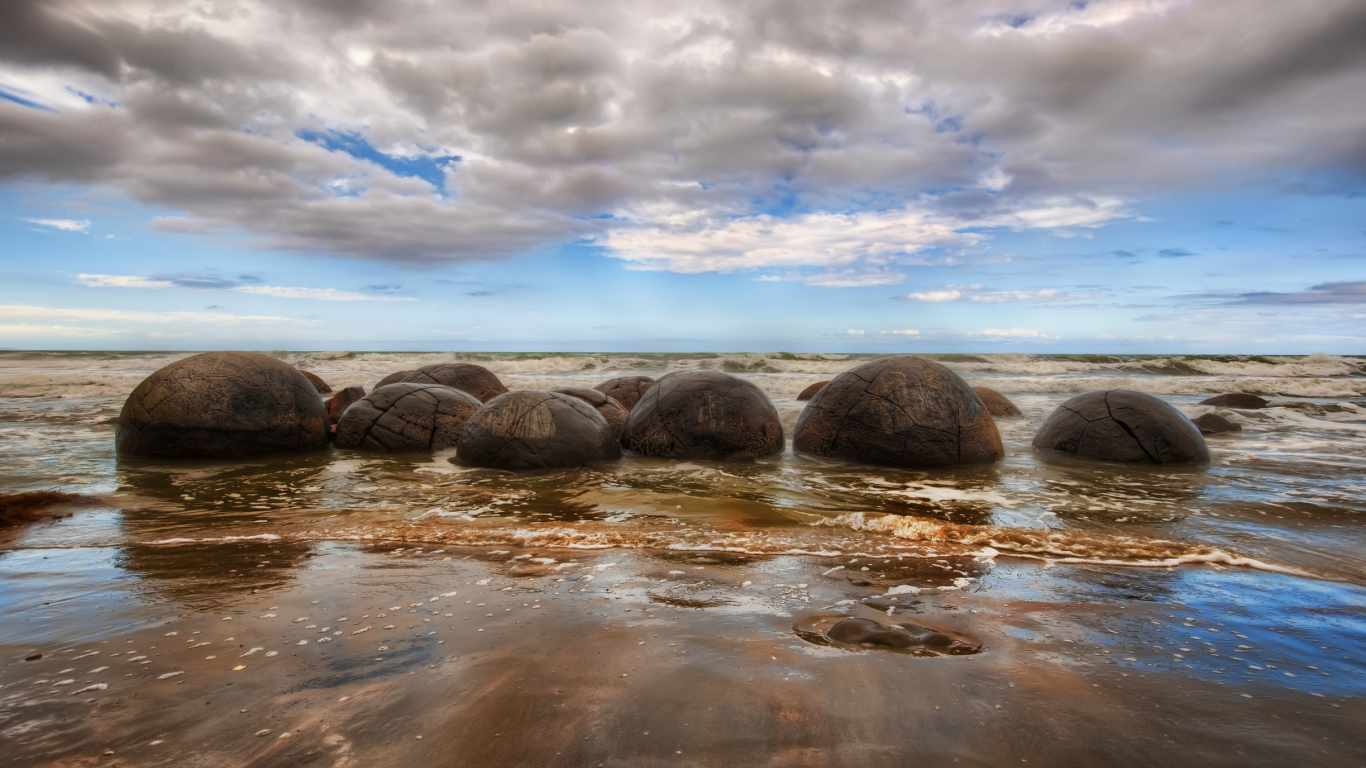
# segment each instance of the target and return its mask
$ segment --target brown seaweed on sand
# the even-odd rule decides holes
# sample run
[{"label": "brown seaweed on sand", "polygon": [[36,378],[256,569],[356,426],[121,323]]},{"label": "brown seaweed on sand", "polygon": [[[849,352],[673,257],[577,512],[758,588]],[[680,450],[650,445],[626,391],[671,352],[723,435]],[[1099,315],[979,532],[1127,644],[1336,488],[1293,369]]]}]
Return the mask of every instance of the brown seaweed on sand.
[{"label": "brown seaweed on sand", "polygon": [[0,494],[0,527],[8,527],[22,525],[44,519],[63,516],[50,510],[53,505],[86,501],[85,497],[75,494],[70,494],[53,491],[33,491],[13,494]]}]

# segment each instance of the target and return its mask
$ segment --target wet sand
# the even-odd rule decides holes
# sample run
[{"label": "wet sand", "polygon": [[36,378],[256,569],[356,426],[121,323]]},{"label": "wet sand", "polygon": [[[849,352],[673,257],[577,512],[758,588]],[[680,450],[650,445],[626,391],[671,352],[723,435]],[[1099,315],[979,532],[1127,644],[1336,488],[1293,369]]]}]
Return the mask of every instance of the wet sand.
[{"label": "wet sand", "polygon": [[[7,591],[0,599],[0,732],[10,765],[366,766],[371,765],[723,766],[938,765],[1362,765],[1366,763],[1362,612],[1366,589],[1245,569],[1202,566],[1132,569],[963,557],[885,559],[621,550],[573,550],[248,540],[244,541],[11,551],[4,563]],[[831,647],[806,640],[847,616],[916,624],[983,645],[979,655],[926,657],[898,651]]]}]

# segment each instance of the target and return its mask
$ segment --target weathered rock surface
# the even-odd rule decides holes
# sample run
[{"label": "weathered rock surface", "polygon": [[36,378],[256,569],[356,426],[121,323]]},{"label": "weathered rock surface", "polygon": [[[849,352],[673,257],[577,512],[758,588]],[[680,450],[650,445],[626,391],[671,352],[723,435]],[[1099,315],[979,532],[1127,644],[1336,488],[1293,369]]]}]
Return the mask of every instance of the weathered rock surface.
[{"label": "weathered rock surface", "polygon": [[1147,462],[1156,464],[1199,463],[1209,462],[1209,451],[1198,428],[1171,405],[1148,394],[1131,390],[1092,390],[1072,398],[1061,405],[1049,416],[1033,440],[1034,447],[1042,451],[1116,462]]},{"label": "weathered rock surface", "polygon": [[1000,460],[1005,454],[995,422],[980,398],[964,380],[943,365],[914,356],[894,356],[868,362],[836,377],[809,402],[798,421],[794,442],[796,451],[878,465],[917,468],[988,463]]},{"label": "weathered rock surface", "polygon": [[332,388],[320,377],[308,371],[299,370],[310,382],[319,394],[332,392]]},{"label": "weathered rock surface", "polygon": [[401,382],[409,375],[414,372],[410,370],[406,370],[393,373],[380,380],[375,386],[375,390],[387,385]]},{"label": "weathered rock surface", "polygon": [[1231,393],[1213,397],[1200,402],[1201,405],[1205,405],[1241,409],[1261,409],[1269,406],[1269,401],[1255,395],[1244,393]]},{"label": "weathered rock surface", "polygon": [[629,415],[629,411],[620,402],[596,389],[592,389],[580,387],[565,387],[552,390],[552,392],[572,396],[584,401],[600,413],[607,421],[612,430],[615,439],[619,440],[624,432]]},{"label": "weathered rock surface", "polygon": [[458,363],[449,363],[424,366],[403,378],[403,382],[438,384],[455,388],[467,392],[483,402],[487,402],[491,399],[508,391],[502,383],[491,371],[478,365]]},{"label": "weathered rock surface", "polygon": [[340,448],[390,452],[430,452],[457,444],[470,417],[481,407],[481,403],[469,393],[443,385],[412,383],[397,383],[378,388],[346,409],[337,425],[335,441]]},{"label": "weathered rock surface", "polygon": [[1206,413],[1192,420],[1193,424],[1198,428],[1201,434],[1207,435],[1242,431],[1242,426],[1214,413]]},{"label": "weathered rock surface", "polygon": [[620,458],[620,447],[606,419],[585,401],[569,395],[535,390],[515,390],[495,397],[483,406],[468,422],[459,442],[455,461],[465,466],[518,470],[530,470],[575,467]]},{"label": "weathered rock surface", "polygon": [[326,445],[328,429],[325,407],[315,388],[301,372],[278,359],[250,352],[208,352],[177,361],[152,374],[135,388],[121,410],[115,441],[121,455],[161,458],[230,458],[284,451],[311,450]]},{"label": "weathered rock surface", "polygon": [[631,413],[623,443],[631,450],[644,455],[670,458],[746,460],[781,453],[785,443],[779,416],[766,394],[752,383],[718,371],[689,371],[666,374],[646,390]]},{"label": "weathered rock surface", "polygon": [[334,425],[339,421],[342,415],[349,406],[365,397],[366,393],[363,387],[353,386],[344,389],[334,394],[327,404],[328,420]]},{"label": "weathered rock surface", "polygon": [[655,382],[654,378],[643,376],[630,376],[617,378],[598,384],[594,388],[618,401],[628,412],[632,411],[640,398]]},{"label": "weathered rock surface", "polygon": [[830,382],[828,380],[815,383],[805,388],[798,395],[796,399],[799,401],[806,401],[812,398]]},{"label": "weathered rock surface", "polygon": [[849,618],[836,623],[824,634],[828,640],[842,645],[910,651],[919,655],[969,655],[982,651],[981,645],[962,640],[941,632],[910,623],[900,623],[887,627],[872,619],[860,618]]},{"label": "weathered rock surface", "polygon": [[992,416],[997,418],[1023,416],[1022,411],[1012,402],[1003,395],[992,389],[984,387],[972,387],[972,390],[976,393]]}]

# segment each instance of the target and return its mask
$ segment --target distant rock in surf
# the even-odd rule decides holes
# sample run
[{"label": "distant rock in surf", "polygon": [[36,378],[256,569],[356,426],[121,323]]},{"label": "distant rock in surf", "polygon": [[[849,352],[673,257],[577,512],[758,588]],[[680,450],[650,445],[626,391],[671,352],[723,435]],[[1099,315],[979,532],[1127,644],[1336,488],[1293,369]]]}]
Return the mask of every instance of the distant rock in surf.
[{"label": "distant rock in surf", "polygon": [[410,374],[415,371],[410,370],[404,370],[390,374],[382,379],[375,385],[376,391],[381,387],[396,383],[400,383]]},{"label": "distant rock in surf", "polygon": [[1269,401],[1255,395],[1244,393],[1230,393],[1213,397],[1200,402],[1201,405],[1207,405],[1239,409],[1261,409],[1269,406]]},{"label": "distant rock in surf", "polygon": [[188,357],[162,368],[140,383],[127,399],[120,414],[115,442],[120,455],[159,458],[224,458],[320,448],[327,444],[328,426],[325,407],[315,388],[299,370],[277,359],[251,352],[208,352]]},{"label": "distant rock in surf", "polygon": [[425,366],[405,376],[401,381],[412,383],[438,384],[462,390],[472,395],[482,402],[486,402],[508,390],[492,372],[478,365],[457,363],[445,363]]},{"label": "distant rock in surf", "polygon": [[1201,433],[1205,435],[1242,431],[1241,425],[1213,413],[1206,413],[1192,420]]},{"label": "distant rock in surf", "polygon": [[654,378],[643,376],[630,376],[612,379],[596,385],[595,389],[615,399],[629,412],[633,409],[640,398],[655,382]]},{"label": "distant rock in surf", "polygon": [[827,380],[812,384],[804,389],[798,395],[796,399],[799,401],[806,401],[812,398],[830,382]]},{"label": "distant rock in surf", "polygon": [[310,382],[319,394],[332,392],[332,388],[320,377],[306,370],[299,370]]},{"label": "distant rock in surf", "polygon": [[1012,402],[1003,395],[992,389],[984,387],[972,387],[973,391],[978,395],[990,414],[994,417],[1014,417],[1023,415],[1021,410]]},{"label": "distant rock in surf", "polygon": [[1005,454],[995,422],[980,398],[963,379],[943,365],[913,356],[894,356],[871,361],[837,376],[808,403],[798,422],[794,439],[794,449],[805,453],[885,466],[925,468],[998,462]]},{"label": "distant rock in surf", "polygon": [[1210,460],[1209,451],[1198,428],[1171,405],[1148,394],[1131,390],[1116,389],[1091,391],[1069,399],[1049,416],[1033,440],[1034,447],[1041,451],[1115,462],[1147,462],[1156,464],[1205,463]]},{"label": "distant rock in surf", "polygon": [[456,462],[465,466],[517,470],[530,470],[574,467],[620,458],[620,446],[606,418],[585,401],[569,395],[535,390],[516,390],[494,397],[468,420],[457,448]]},{"label": "distant rock in surf", "polygon": [[632,411],[623,443],[632,451],[648,456],[689,459],[749,460],[782,452],[785,442],[780,419],[772,403],[763,391],[750,382],[719,371],[687,371],[667,374],[645,392]]},{"label": "distant rock in surf", "polygon": [[366,396],[365,388],[358,386],[351,386],[335,393],[327,403],[327,410],[330,423],[335,426],[348,407]]},{"label": "distant rock in surf", "polygon": [[620,439],[624,432],[629,415],[629,410],[623,406],[620,402],[598,390],[580,387],[565,387],[552,390],[552,392],[572,396],[584,401],[600,413],[608,422],[613,431],[614,439]]},{"label": "distant rock in surf", "polygon": [[481,407],[481,403],[469,393],[450,387],[435,384],[397,383],[378,388],[346,409],[337,424],[335,442],[339,448],[389,452],[429,452],[456,445],[470,417]]}]

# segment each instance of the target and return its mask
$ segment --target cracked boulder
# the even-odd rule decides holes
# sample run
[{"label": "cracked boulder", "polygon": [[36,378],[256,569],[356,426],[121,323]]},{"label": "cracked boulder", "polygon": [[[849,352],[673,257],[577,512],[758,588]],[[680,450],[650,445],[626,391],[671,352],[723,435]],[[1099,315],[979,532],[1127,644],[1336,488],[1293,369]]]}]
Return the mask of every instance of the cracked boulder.
[{"label": "cracked boulder", "polygon": [[468,420],[482,404],[467,392],[441,385],[413,383],[398,383],[381,387],[347,407],[337,423],[335,442],[339,448],[386,452],[430,452],[455,445],[459,440]]},{"label": "cracked boulder", "polygon": [[1153,396],[1133,390],[1092,390],[1072,398],[1061,405],[1049,416],[1034,438],[1033,446],[1040,451],[1114,462],[1143,462],[1156,464],[1207,463],[1210,459],[1209,451],[1199,429],[1173,406]]},{"label": "cracked boulder", "polygon": [[277,452],[308,450],[324,447],[329,436],[326,408],[313,384],[297,369],[275,358],[248,352],[209,352],[188,357],[156,371],[133,390],[120,413],[115,441],[120,455],[160,458],[234,458]]},{"label": "cracked boulder", "polygon": [[782,452],[785,442],[780,420],[775,408],[765,393],[752,383],[725,373],[714,371],[688,371],[666,374],[645,392],[632,410],[623,442],[630,450],[647,456],[694,459],[749,460]]},{"label": "cracked boulder", "polygon": [[606,418],[585,401],[566,394],[534,390],[515,390],[495,397],[478,410],[467,423],[458,445],[455,462],[464,466],[503,469],[516,471],[576,467],[621,457],[620,446]]},{"label": "cracked boulder", "polygon": [[580,387],[565,387],[552,390],[552,392],[572,396],[584,401],[600,413],[608,422],[611,428],[615,439],[619,440],[624,432],[629,415],[629,411],[620,402],[598,390]]},{"label": "cracked boulder", "polygon": [[390,374],[379,381],[375,386],[375,391],[381,387],[396,383],[402,382],[403,379],[414,372],[410,370],[404,370]]},{"label": "cracked boulder", "polygon": [[980,398],[963,379],[939,363],[912,356],[894,356],[871,361],[837,376],[813,397],[800,416],[793,441],[796,451],[869,464],[909,468],[928,468],[967,464],[984,464],[1000,460],[1005,455],[996,424]]},{"label": "cracked boulder", "polygon": [[1014,417],[1023,415],[1021,410],[1012,402],[1003,395],[996,391],[985,387],[972,387],[973,391],[978,395],[990,414],[994,417]]},{"label": "cracked boulder", "polygon": [[655,379],[645,376],[628,376],[613,379],[597,385],[593,388],[618,401],[628,412],[632,411],[642,395],[655,383]]},{"label": "cracked boulder", "polygon": [[410,373],[402,379],[402,382],[436,384],[456,388],[472,395],[482,402],[486,402],[508,390],[491,371],[478,365],[457,363],[446,363],[425,366]]}]

